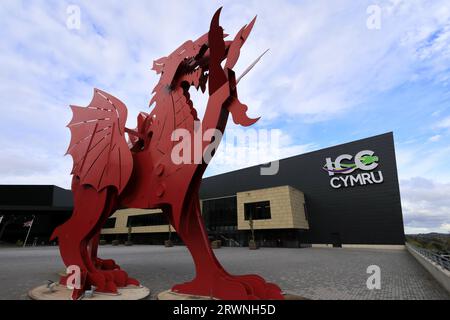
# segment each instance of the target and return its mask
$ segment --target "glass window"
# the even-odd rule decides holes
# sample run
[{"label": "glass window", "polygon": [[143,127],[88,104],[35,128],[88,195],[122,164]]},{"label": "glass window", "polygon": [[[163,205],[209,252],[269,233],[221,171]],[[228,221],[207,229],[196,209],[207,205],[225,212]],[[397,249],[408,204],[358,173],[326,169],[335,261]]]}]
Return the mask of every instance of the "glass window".
[{"label": "glass window", "polygon": [[168,220],[166,216],[161,212],[162,213],[158,213],[139,215],[133,215],[128,217],[127,222],[127,227],[153,226],[162,225],[168,225]]},{"label": "glass window", "polygon": [[258,220],[271,219],[270,202],[271,201],[260,201],[262,202],[245,203],[244,206],[244,216],[245,220],[250,220],[250,216],[254,220]]},{"label": "glass window", "polygon": [[205,224],[208,231],[218,231],[237,230],[237,204],[236,195],[231,197],[221,198],[217,199],[205,200],[202,203],[202,214],[204,218]]},{"label": "glass window", "polygon": [[108,228],[114,228],[116,223],[116,218],[108,218],[106,222],[104,223],[103,228],[107,229]]}]

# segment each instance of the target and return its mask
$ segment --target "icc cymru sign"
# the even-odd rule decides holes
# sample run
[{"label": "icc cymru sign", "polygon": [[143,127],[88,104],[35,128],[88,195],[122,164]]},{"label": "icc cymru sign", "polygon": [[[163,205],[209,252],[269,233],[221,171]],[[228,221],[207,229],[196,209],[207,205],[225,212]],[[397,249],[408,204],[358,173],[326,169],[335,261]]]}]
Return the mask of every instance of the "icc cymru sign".
[{"label": "icc cymru sign", "polygon": [[357,185],[364,186],[362,185],[378,184],[383,182],[383,176],[381,170],[375,170],[378,166],[379,158],[372,150],[364,150],[359,152],[354,156],[347,154],[343,154],[337,157],[334,161],[329,156],[326,160],[323,170],[327,171],[330,177],[330,186],[336,189],[357,186]]}]

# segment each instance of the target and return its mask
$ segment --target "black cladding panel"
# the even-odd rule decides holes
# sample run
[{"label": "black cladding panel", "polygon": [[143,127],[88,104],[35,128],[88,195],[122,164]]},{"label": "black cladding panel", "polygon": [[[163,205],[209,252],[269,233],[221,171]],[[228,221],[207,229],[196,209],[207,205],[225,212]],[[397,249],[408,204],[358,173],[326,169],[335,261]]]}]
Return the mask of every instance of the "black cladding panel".
[{"label": "black cladding panel", "polygon": [[51,206],[53,199],[53,185],[0,185],[0,206]]},{"label": "black cladding panel", "polygon": [[73,207],[73,195],[71,191],[55,186],[54,185],[53,192],[53,206],[56,207]]},{"label": "black cladding panel", "polygon": [[17,207],[31,206],[50,207],[56,207],[73,208],[73,197],[71,191],[52,185],[0,185],[0,206]]},{"label": "black cladding panel", "polygon": [[[333,243],[337,233],[342,243],[353,244],[404,244],[404,233],[393,137],[392,133],[384,134],[280,160],[278,175],[260,176],[260,166],[252,167],[203,179],[200,192],[201,199],[213,198],[233,195],[238,192],[285,185],[289,185],[304,192],[309,216],[309,242],[314,243]],[[379,158],[378,165],[375,171],[381,170],[384,178],[384,183],[335,189],[330,186],[330,177],[323,168],[327,156],[333,159],[342,154],[356,155],[360,150],[373,150]]]}]

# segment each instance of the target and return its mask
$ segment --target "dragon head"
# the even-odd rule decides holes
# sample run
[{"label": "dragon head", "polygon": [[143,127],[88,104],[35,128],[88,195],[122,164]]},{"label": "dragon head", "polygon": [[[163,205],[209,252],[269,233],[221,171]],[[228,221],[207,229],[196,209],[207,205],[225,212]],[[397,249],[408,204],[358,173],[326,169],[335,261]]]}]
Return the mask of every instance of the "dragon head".
[{"label": "dragon head", "polygon": [[161,75],[158,85],[162,85],[164,87],[173,87],[177,85],[182,78],[190,78],[185,80],[191,80],[190,84],[195,86],[197,89],[201,86],[204,91],[207,78],[207,64],[203,61],[205,53],[208,49],[207,42],[208,38],[208,34],[206,34],[194,41],[189,40],[184,43],[168,56],[155,60],[152,68],[156,73]]},{"label": "dragon head", "polygon": [[[208,79],[213,76],[221,78],[227,77],[227,69],[232,69],[236,63],[239,57],[240,49],[248,37],[255,22],[256,16],[251,22],[240,29],[233,41],[228,41],[224,40],[228,35],[223,33],[223,29],[219,24],[219,19],[221,8],[219,8],[212,19],[211,24],[210,31],[194,41],[188,40],[180,46],[168,56],[155,60],[152,68],[157,74],[161,74],[157,87],[162,87],[172,89],[182,84],[183,82],[205,92]],[[225,60],[227,60],[225,66],[220,75],[215,74],[213,69],[218,67]],[[212,94],[210,85],[210,95]]]}]

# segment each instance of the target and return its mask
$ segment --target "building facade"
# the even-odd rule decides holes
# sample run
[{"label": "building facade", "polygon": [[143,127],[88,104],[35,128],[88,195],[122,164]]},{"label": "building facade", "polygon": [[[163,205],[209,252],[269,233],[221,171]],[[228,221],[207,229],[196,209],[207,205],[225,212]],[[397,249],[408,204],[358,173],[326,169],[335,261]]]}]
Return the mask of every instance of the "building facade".
[{"label": "building facade", "polygon": [[[202,214],[211,239],[222,240],[223,245],[236,246],[246,246],[253,236],[260,246],[280,246],[284,247],[321,246],[404,245],[404,231],[397,172],[393,136],[392,132],[376,136],[300,155],[280,160],[278,165],[279,169],[275,175],[264,175],[259,165],[203,179],[200,193]],[[128,209],[117,211],[110,219],[102,232],[105,239],[124,239],[129,231],[134,241],[150,243],[161,243],[168,238],[168,227],[167,220],[159,210],[143,210]],[[172,234],[172,239],[177,240],[176,234]]]},{"label": "building facade", "polygon": [[72,191],[51,185],[0,185],[0,242],[9,243],[20,243],[24,241],[28,234],[27,244],[32,245],[36,245],[49,244],[49,239],[54,228],[64,222],[70,217],[73,207]]}]

